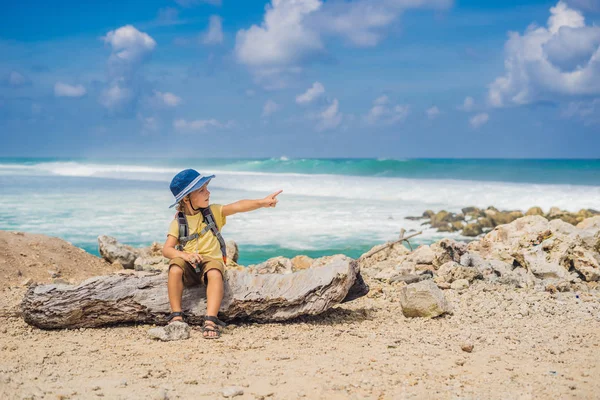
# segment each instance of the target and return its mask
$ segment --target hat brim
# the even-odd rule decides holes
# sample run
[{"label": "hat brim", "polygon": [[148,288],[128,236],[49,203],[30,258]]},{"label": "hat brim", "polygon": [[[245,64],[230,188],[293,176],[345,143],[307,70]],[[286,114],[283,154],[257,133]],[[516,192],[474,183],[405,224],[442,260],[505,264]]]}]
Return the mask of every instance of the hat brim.
[{"label": "hat brim", "polygon": [[[196,190],[209,183],[211,179],[215,177],[215,175],[211,175],[202,178],[193,186],[180,195],[182,199],[190,193]],[[181,200],[179,200],[168,207],[172,208],[178,204]]]}]

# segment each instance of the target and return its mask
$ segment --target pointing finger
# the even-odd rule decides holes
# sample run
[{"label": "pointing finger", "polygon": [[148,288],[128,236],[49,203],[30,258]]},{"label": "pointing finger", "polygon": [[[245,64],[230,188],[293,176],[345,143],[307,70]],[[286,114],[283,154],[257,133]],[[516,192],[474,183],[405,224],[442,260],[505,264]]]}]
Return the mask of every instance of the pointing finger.
[{"label": "pointing finger", "polygon": [[280,190],[274,193],[269,196],[270,197],[274,199],[277,196],[283,192],[283,190]]}]

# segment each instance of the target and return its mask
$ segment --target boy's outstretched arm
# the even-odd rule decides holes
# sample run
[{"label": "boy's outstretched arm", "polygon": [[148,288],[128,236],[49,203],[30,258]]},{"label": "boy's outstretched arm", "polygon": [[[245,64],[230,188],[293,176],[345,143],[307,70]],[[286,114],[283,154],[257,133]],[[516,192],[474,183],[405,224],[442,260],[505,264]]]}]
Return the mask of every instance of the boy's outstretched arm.
[{"label": "boy's outstretched arm", "polygon": [[260,208],[269,207],[275,207],[278,201],[276,197],[284,190],[280,190],[262,199],[252,200],[242,200],[223,206],[222,211],[223,216],[229,216],[238,213],[252,211]]}]

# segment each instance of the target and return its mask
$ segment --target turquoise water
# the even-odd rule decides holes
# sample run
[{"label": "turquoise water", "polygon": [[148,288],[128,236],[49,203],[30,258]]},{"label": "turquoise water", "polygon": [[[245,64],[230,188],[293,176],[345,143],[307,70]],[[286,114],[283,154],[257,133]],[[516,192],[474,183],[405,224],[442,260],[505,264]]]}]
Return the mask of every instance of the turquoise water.
[{"label": "turquoise water", "polygon": [[223,231],[225,238],[235,240],[240,248],[240,264],[249,265],[280,255],[288,257],[303,254],[313,257],[342,253],[356,258],[376,244],[395,239],[401,229],[424,232],[413,240],[413,245],[428,243],[449,236],[462,240],[457,234],[441,234],[421,226],[419,221],[406,221],[405,216],[420,215],[425,209],[458,211],[465,206],[495,206],[502,209],[525,209],[540,205],[546,212],[553,205],[573,212],[583,208],[600,209],[600,160],[388,160],[366,159],[282,159],[192,159],[175,161],[163,159],[0,159],[0,229],[26,231],[60,237],[93,254],[97,254],[97,237],[104,234],[116,237],[119,241],[138,247],[164,241],[174,211],[167,206],[173,201],[168,186],[172,177],[181,169],[190,168],[218,175],[210,184],[212,203],[226,204],[242,199],[261,198],[279,189],[283,189],[278,207],[231,216]]},{"label": "turquoise water", "polygon": [[101,159],[27,158],[0,158],[0,166],[10,164],[27,166],[57,163],[71,163],[109,165],[138,165],[176,169],[181,169],[190,167],[216,169],[228,171],[238,171],[276,173],[321,174],[374,177],[396,177],[418,179],[452,179],[482,181],[515,182],[558,184],[600,185],[600,159],[590,160],[559,160],[553,159],[543,160],[497,159],[409,159],[403,160],[383,159],[291,159],[283,157],[263,159],[181,159],[176,160],[158,159]]}]

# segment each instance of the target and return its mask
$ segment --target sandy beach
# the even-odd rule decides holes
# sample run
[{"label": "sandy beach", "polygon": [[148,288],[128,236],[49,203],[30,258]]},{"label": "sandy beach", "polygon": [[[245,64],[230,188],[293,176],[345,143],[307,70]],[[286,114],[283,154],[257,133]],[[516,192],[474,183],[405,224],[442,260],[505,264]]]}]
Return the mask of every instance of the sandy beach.
[{"label": "sandy beach", "polygon": [[[373,274],[363,271],[371,290],[367,296],[335,307],[318,316],[302,317],[289,322],[264,324],[246,323],[231,324],[218,341],[204,340],[199,330],[193,330],[189,340],[162,343],[147,336],[150,325],[47,331],[29,326],[18,316],[18,306],[26,289],[21,283],[31,277],[42,284],[53,280],[46,267],[28,270],[23,267],[33,258],[40,260],[52,256],[51,248],[61,241],[36,235],[2,232],[2,275],[6,283],[2,289],[0,344],[3,356],[0,365],[0,396],[9,399],[68,399],[104,397],[118,399],[222,398],[233,395],[240,399],[327,399],[480,398],[503,399],[564,398],[596,398],[600,387],[600,364],[597,356],[600,344],[600,295],[595,284],[585,292],[545,292],[474,280],[468,289],[443,291],[454,312],[432,319],[403,317],[398,298],[403,283],[389,284],[372,278]],[[60,263],[60,278],[75,283],[87,277],[115,272],[112,265],[87,253],[77,252],[76,264]],[[9,254],[19,256],[7,264]],[[32,252],[32,241],[38,245]]]}]

